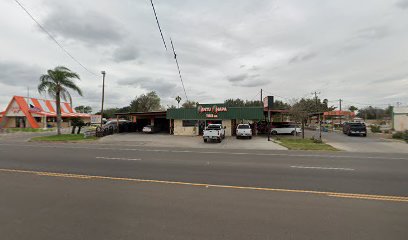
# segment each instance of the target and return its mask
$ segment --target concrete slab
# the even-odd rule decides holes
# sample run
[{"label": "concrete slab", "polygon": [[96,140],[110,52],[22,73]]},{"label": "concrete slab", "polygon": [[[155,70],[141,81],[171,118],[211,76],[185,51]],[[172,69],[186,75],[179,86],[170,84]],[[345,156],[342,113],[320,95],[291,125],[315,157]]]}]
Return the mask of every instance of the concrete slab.
[{"label": "concrete slab", "polygon": [[153,134],[131,133],[123,133],[121,134],[116,134],[104,137],[97,142],[103,143],[110,143],[114,144],[125,143],[129,145],[156,147],[179,147],[202,148],[227,149],[238,149],[271,150],[287,150],[286,148],[271,141],[267,141],[266,137],[262,136],[257,136],[250,139],[237,139],[234,137],[227,137],[220,143],[204,143],[201,136],[177,136],[165,134]]}]

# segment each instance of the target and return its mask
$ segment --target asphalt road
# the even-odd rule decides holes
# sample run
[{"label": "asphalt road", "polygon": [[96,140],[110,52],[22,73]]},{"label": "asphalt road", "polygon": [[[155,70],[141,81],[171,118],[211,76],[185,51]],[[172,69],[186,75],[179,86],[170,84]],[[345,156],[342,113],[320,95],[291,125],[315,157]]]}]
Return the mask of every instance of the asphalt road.
[{"label": "asphalt road", "polygon": [[316,239],[405,239],[408,234],[408,154],[369,154],[363,153],[228,150],[151,148],[120,145],[88,144],[51,144],[0,142],[0,232],[3,239]]}]

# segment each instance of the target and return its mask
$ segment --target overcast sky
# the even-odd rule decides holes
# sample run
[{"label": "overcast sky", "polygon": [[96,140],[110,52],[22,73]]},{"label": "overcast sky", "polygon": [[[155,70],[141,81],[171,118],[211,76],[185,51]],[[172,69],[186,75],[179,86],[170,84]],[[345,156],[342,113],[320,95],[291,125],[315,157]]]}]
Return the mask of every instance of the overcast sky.
[{"label": "overcast sky", "polygon": [[[408,0],[319,0],[286,0],[282,1],[242,0],[170,0],[154,0],[155,6],[168,48],[172,37],[189,99],[204,103],[220,102],[228,98],[259,99],[261,87],[268,94],[284,100],[311,96],[311,92],[318,91],[321,98],[328,98],[331,104],[337,106],[337,99],[342,98],[345,106],[371,104],[379,106],[395,105],[397,101],[408,105]],[[79,61],[98,76],[90,74],[65,54],[27,15],[13,0],[0,0],[0,109],[4,109],[13,94],[26,96],[28,86],[31,96],[39,96],[36,90],[41,73],[58,65],[63,65],[80,74],[82,80],[78,83],[84,91],[84,97],[75,97],[73,105],[90,105],[97,111],[100,107],[101,83],[101,70],[106,70],[106,104],[110,107],[124,107],[137,95],[153,90],[161,96],[163,105],[177,104],[174,98],[178,95],[185,99],[171,50],[165,50],[160,36],[149,0],[123,0],[119,1],[87,0],[20,0],[36,19]]]}]

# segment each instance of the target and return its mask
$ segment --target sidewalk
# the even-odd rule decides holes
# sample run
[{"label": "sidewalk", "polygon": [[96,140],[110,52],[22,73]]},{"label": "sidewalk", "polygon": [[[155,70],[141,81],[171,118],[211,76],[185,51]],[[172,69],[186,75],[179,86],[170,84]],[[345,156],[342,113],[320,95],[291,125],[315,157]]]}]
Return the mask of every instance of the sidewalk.
[{"label": "sidewalk", "polygon": [[234,137],[227,137],[220,143],[204,143],[201,136],[177,136],[165,134],[154,134],[132,133],[124,133],[120,134],[116,134],[104,137],[97,141],[98,143],[121,144],[154,147],[176,147],[199,148],[228,149],[242,149],[265,150],[287,150],[286,148],[271,141],[267,141],[266,137],[262,136],[256,136],[251,139],[237,139]]}]

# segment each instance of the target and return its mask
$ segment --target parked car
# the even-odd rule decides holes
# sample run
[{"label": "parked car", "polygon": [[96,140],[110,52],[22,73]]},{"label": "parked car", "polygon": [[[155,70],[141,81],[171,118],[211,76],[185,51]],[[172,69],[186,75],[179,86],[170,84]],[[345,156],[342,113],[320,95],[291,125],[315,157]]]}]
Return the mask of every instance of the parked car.
[{"label": "parked car", "polygon": [[289,134],[293,135],[301,133],[302,131],[301,127],[293,123],[285,123],[279,124],[281,123],[275,124],[275,122],[272,126],[271,130],[271,134],[275,135],[280,134]]},{"label": "parked car", "polygon": [[347,136],[355,135],[359,135],[365,137],[367,136],[367,129],[365,123],[359,122],[347,122],[343,124],[343,133],[349,135]]},{"label": "parked car", "polygon": [[125,120],[121,119],[120,120],[116,121],[118,120],[112,120],[105,123],[102,127],[102,129],[112,129],[116,131],[118,128],[118,122],[119,124],[119,128],[122,124],[123,125],[131,122],[129,120]]},{"label": "parked car", "polygon": [[159,128],[156,126],[151,125],[147,125],[143,127],[142,132],[147,133],[155,133],[159,131]]},{"label": "parked car", "polygon": [[220,124],[209,124],[203,132],[203,138],[204,142],[214,140],[218,142],[221,142],[225,137],[225,127],[221,127],[223,126]]},{"label": "parked car", "polygon": [[236,133],[236,137],[237,139],[241,137],[248,137],[250,140],[252,137],[252,130],[249,124],[240,124],[237,126]]}]

